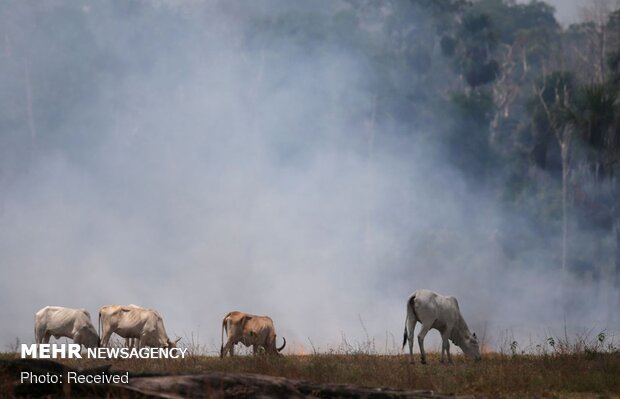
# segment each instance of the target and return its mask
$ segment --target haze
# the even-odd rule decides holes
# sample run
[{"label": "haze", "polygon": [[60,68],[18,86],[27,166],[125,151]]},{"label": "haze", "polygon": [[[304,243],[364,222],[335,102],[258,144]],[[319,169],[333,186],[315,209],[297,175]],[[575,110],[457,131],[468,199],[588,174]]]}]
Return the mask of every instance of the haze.
[{"label": "haze", "polygon": [[[16,341],[33,342],[33,315],[41,306],[52,305],[87,308],[95,320],[100,305],[135,303],[161,312],[169,335],[202,345],[211,353],[219,350],[221,319],[231,309],[270,315],[292,351],[326,350],[373,341],[378,352],[400,350],[407,297],[418,287],[456,296],[471,329],[486,336],[488,344],[498,350],[508,338],[543,343],[548,331],[618,331],[617,292],[605,282],[584,278],[569,281],[571,312],[564,312],[559,274],[556,255],[548,246],[560,238],[539,230],[498,204],[494,196],[467,178],[447,158],[453,155],[427,133],[423,123],[374,120],[373,55],[319,37],[311,48],[296,37],[271,34],[273,24],[312,23],[350,9],[350,2],[229,1],[59,2],[7,1],[2,7],[4,73],[0,79],[0,99],[18,123],[2,125],[5,141],[0,188],[0,302],[0,343],[5,350]],[[499,242],[514,242],[514,248],[504,248]],[[36,99],[28,111],[28,95]],[[376,32],[377,43],[387,38]]]}]

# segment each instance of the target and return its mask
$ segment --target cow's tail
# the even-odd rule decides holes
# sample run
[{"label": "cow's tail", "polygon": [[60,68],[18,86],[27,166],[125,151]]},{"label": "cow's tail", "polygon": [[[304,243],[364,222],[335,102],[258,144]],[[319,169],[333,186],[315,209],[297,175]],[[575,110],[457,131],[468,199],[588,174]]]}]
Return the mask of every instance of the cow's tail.
[{"label": "cow's tail", "polygon": [[282,339],[283,337],[283,343],[281,347],[277,348],[276,347],[277,351],[277,352],[281,352],[284,348],[286,345],[286,340],[283,336]]},{"label": "cow's tail", "polygon": [[409,303],[408,301],[407,305],[405,323],[403,341],[402,348],[403,350],[407,342],[408,336],[407,326],[408,316],[408,309]]},{"label": "cow's tail", "polygon": [[227,321],[229,314],[227,314],[223,319],[222,323],[221,338],[221,342],[220,357],[223,357],[224,355],[224,347],[223,340],[224,336],[224,332],[225,330],[227,334]]},{"label": "cow's tail", "polygon": [[101,337],[101,311],[99,311],[98,314],[98,347],[101,347],[102,340]]},{"label": "cow's tail", "polygon": [[411,306],[411,310],[417,322],[418,319],[417,314],[415,310],[415,292],[409,299],[407,302],[406,309],[406,315],[404,332],[402,349],[403,348],[404,349],[408,339],[408,332],[407,327],[409,316],[409,309]]}]

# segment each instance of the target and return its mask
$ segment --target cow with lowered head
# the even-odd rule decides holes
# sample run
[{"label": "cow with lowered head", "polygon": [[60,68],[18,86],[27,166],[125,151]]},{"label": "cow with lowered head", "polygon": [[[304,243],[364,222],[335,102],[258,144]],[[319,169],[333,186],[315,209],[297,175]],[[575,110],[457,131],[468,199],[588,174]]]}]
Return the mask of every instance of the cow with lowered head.
[{"label": "cow with lowered head", "polygon": [[113,332],[126,339],[136,339],[140,348],[146,346],[164,348],[174,348],[180,338],[175,341],[171,341],[167,335],[164,327],[163,320],[159,313],[155,310],[142,308],[135,305],[104,305],[99,312],[99,327],[101,331],[101,346],[105,347],[109,345],[109,340]]},{"label": "cow with lowered head", "polygon": [[53,336],[57,339],[61,337],[67,337],[73,340],[74,343],[82,345],[88,348],[97,348],[99,341],[99,337],[92,323],[89,312],[84,309],[77,309],[55,306],[46,306],[35,314],[34,320],[35,322],[35,342],[38,344],[48,344],[51,336]]},{"label": "cow with lowered head", "polygon": [[[241,343],[247,346],[252,346],[255,355],[261,346],[267,354],[278,354],[285,348],[286,342],[283,336],[283,345],[277,349],[276,344],[276,337],[275,330],[272,319],[267,316],[258,316],[237,311],[229,312],[223,319],[222,324],[222,343],[220,356],[224,357],[227,352],[234,357],[234,344]],[[223,343],[224,332],[227,332],[227,344]]]},{"label": "cow with lowered head", "polygon": [[441,333],[442,343],[441,362],[444,363],[444,351],[447,355],[448,361],[452,363],[450,352],[449,340],[461,348],[466,356],[478,360],[480,356],[479,344],[476,335],[471,333],[460,311],[456,298],[449,296],[444,296],[425,289],[415,291],[409,298],[407,302],[407,312],[403,346],[409,341],[410,363],[414,363],[413,356],[413,336],[416,323],[420,322],[422,327],[418,335],[422,364],[426,364],[426,355],[423,342],[426,335],[430,329],[436,329]]}]

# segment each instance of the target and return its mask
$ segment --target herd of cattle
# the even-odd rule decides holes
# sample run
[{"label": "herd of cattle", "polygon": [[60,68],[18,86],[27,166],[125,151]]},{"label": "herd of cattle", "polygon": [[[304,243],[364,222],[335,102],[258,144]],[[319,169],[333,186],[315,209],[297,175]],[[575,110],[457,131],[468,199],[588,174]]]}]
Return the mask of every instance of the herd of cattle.
[{"label": "herd of cattle", "polygon": [[[100,308],[98,318],[98,330],[93,326],[89,312],[83,309],[76,309],[54,306],[47,306],[35,313],[35,340],[37,344],[48,343],[52,335],[56,338],[66,337],[87,348],[108,347],[113,332],[124,339],[127,347],[153,347],[170,348],[175,347],[180,338],[174,341],[170,340],[165,330],[162,317],[157,311],[130,304],[132,305],[107,305]],[[449,340],[461,348],[466,356],[480,360],[479,344],[476,335],[471,333],[461,314],[456,298],[441,295],[426,289],[414,291],[407,301],[407,310],[403,346],[409,341],[410,362],[413,363],[413,336],[415,326],[419,321],[422,327],[418,335],[422,363],[426,363],[426,356],[423,341],[430,329],[436,329],[441,333],[442,341],[441,361],[444,362],[444,352],[451,363]],[[222,342],[220,350],[221,358],[227,354],[234,355],[234,346],[239,343],[252,348],[255,355],[262,348],[266,353],[277,354],[283,350],[286,344],[285,338],[281,347],[276,347],[276,334],[272,319],[267,316],[259,316],[236,311],[227,314],[222,320]],[[227,341],[224,345],[224,335],[226,331]]]}]

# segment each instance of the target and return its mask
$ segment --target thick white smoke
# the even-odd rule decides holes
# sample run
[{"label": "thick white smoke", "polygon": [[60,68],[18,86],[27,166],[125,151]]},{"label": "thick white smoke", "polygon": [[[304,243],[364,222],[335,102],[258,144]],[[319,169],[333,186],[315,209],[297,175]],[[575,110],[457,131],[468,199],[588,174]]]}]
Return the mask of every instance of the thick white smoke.
[{"label": "thick white smoke", "polygon": [[[27,20],[37,13],[56,12],[60,24],[69,9],[89,33],[84,48],[54,48],[41,33],[21,26],[16,39],[46,53],[52,79],[55,66],[96,58],[89,88],[53,132],[65,132],[66,138],[44,140],[48,126],[36,125],[40,143],[30,164],[2,187],[0,215],[0,261],[3,277],[0,281],[0,345],[9,346],[16,338],[30,343],[34,313],[46,304],[85,308],[94,316],[101,305],[112,303],[134,303],[160,310],[170,336],[199,336],[199,343],[214,351],[219,347],[221,317],[231,309],[273,316],[279,335],[285,336],[291,347],[309,349],[309,340],[322,350],[339,347],[344,337],[352,344],[374,339],[377,351],[398,349],[404,325],[405,301],[414,288],[428,288],[456,296],[471,327],[479,333],[485,330],[497,349],[504,331],[524,340],[568,323],[569,327],[617,328],[618,319],[608,319],[613,288],[589,281],[574,281],[577,315],[563,311],[558,271],[547,266],[556,255],[546,252],[539,233],[497,205],[493,195],[474,188],[447,162],[441,146],[414,128],[393,123],[385,126],[373,120],[376,93],[369,89],[371,56],[328,44],[306,48],[292,36],[273,35],[265,21],[284,24],[288,15],[319,15],[318,20],[347,7],[346,3],[232,2],[182,2],[50,4],[47,10],[32,11],[35,3],[10,2],[6,14],[18,14]],[[516,256],[508,257],[499,236],[507,224],[527,233]],[[32,82],[34,90],[43,90],[47,76],[36,76]],[[51,103],[38,103],[32,112],[40,116]],[[24,97],[18,84],[14,96]],[[13,86],[3,76],[2,87]]]}]

